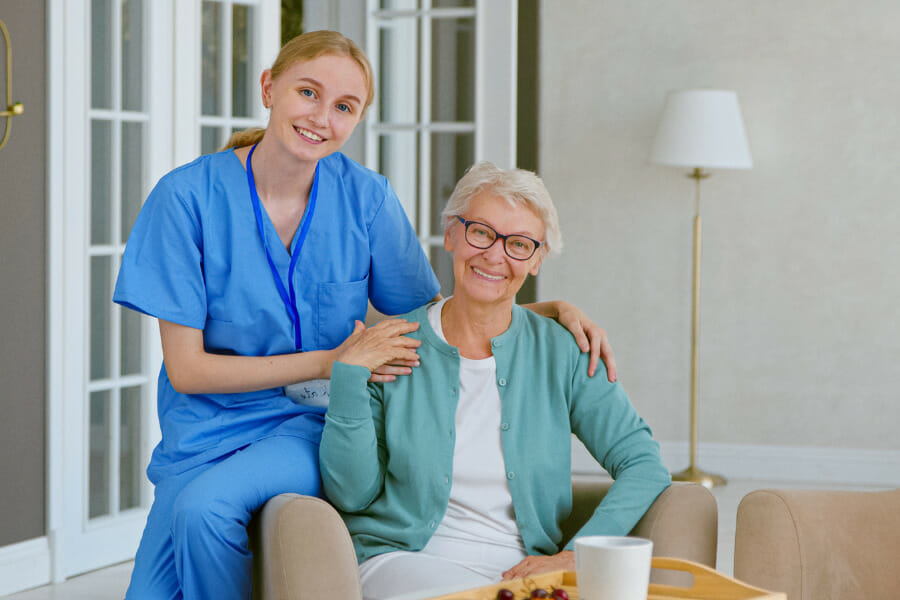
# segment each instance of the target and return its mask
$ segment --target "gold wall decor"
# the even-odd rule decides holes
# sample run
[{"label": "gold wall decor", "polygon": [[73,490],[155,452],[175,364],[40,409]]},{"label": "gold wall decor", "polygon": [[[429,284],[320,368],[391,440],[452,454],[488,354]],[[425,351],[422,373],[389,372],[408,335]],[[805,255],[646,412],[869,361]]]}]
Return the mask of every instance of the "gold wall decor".
[{"label": "gold wall decor", "polygon": [[0,30],[2,32],[5,44],[7,62],[6,67],[6,109],[0,112],[0,116],[5,118],[4,134],[0,140],[0,150],[7,143],[10,133],[12,117],[20,115],[24,113],[24,107],[22,103],[13,103],[11,87],[12,83],[12,51],[9,33],[4,22],[0,19]]}]

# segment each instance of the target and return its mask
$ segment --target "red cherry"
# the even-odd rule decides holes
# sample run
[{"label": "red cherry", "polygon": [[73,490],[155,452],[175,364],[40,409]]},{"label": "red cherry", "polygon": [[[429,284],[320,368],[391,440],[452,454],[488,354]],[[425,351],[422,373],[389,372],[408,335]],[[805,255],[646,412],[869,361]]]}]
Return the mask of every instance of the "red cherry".
[{"label": "red cherry", "polygon": [[539,588],[532,591],[530,598],[549,598],[550,596],[547,591],[541,588]]},{"label": "red cherry", "polygon": [[569,600],[569,595],[565,590],[561,589],[555,589],[551,596],[555,600]]},{"label": "red cherry", "polygon": [[504,588],[497,591],[496,600],[514,600],[514,595],[512,591],[508,589]]}]

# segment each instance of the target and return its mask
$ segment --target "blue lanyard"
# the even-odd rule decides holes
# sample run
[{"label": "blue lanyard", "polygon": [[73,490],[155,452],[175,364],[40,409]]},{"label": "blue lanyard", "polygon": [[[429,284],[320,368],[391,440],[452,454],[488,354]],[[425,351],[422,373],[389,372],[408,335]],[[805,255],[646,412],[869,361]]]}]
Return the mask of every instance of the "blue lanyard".
[{"label": "blue lanyard", "polygon": [[302,351],[302,340],[299,314],[296,305],[296,296],[294,286],[293,274],[312,219],[316,203],[318,183],[318,164],[316,167],[316,171],[305,214],[302,219],[301,229],[291,258],[288,274],[289,292],[285,290],[284,286],[277,268],[272,258],[266,239],[261,203],[256,188],[251,163],[252,155],[258,144],[254,144],[247,157],[247,176],[249,189],[255,217],[272,274],[279,293],[292,321],[294,329],[296,350]]}]

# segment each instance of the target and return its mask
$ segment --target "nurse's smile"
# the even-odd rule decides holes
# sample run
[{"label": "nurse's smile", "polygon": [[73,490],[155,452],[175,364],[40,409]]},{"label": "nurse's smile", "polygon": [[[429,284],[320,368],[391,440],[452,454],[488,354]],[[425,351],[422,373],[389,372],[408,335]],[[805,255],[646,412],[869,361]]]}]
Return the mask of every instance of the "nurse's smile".
[{"label": "nurse's smile", "polygon": [[325,141],[325,138],[307,129],[299,127],[294,128],[298,134],[309,142],[317,144]]}]

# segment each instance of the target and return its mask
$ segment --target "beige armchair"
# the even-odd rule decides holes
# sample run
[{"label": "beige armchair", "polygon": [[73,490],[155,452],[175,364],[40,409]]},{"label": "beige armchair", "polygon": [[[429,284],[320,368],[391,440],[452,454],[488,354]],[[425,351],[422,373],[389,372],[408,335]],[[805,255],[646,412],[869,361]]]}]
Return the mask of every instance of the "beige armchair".
[{"label": "beige armchair", "polygon": [[788,600],[892,600],[900,597],[900,490],[877,492],[806,490],[770,490],[752,491],[742,499],[737,512],[734,561],[734,576],[738,579],[762,588],[786,593]]},{"label": "beige armchair", "polygon": [[[323,500],[294,494],[284,494],[269,500],[251,526],[251,545],[254,552],[253,595],[255,600],[361,600],[361,592],[355,556],[349,534],[336,510]],[[697,484],[675,483],[660,495],[630,534],[654,540],[654,555],[684,558],[715,567],[717,536],[717,507],[715,499],[707,489]],[[609,489],[611,482],[576,478],[573,482],[573,511],[563,527],[566,540],[580,528]]]}]

